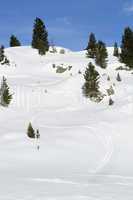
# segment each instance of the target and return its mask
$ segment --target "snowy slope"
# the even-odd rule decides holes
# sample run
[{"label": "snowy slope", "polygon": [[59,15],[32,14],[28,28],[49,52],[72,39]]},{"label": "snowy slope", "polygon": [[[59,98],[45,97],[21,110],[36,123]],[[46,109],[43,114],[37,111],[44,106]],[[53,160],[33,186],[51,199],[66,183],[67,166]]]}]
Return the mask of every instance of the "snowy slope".
[{"label": "snowy slope", "polygon": [[[61,47],[58,47],[58,53],[54,54],[50,53],[43,57],[38,55],[36,50],[34,50],[29,47],[6,48],[6,54],[11,62],[11,66],[0,66],[0,78],[4,75],[7,79],[13,94],[13,100],[9,108],[0,107],[0,128],[1,132],[0,149],[0,200],[80,200],[78,199],[94,200],[98,199],[103,200],[111,199],[116,200],[128,200],[132,199],[133,193],[133,158],[131,154],[133,150],[133,134],[132,130],[133,118],[133,75],[128,71],[119,71],[123,82],[117,82],[116,77],[117,73],[116,68],[122,65],[113,56],[113,49],[108,47],[109,56],[107,69],[103,69],[96,67],[101,76],[101,91],[105,93],[108,88],[114,84],[115,95],[112,97],[116,103],[111,107],[108,106],[108,97],[98,104],[94,103],[83,97],[82,92],[82,87],[84,82],[83,75],[78,73],[79,69],[83,73],[89,61],[95,62],[85,57],[85,51],[81,52],[73,52],[67,49],[65,55],[59,54]],[[27,125],[31,121],[35,129],[39,128],[41,136],[39,143],[40,147],[39,152],[37,149],[38,142],[27,138],[26,133]],[[59,65],[64,64],[65,67],[72,66],[72,69],[61,74],[57,74],[53,64]],[[107,81],[108,74],[111,78],[111,82]]]}]

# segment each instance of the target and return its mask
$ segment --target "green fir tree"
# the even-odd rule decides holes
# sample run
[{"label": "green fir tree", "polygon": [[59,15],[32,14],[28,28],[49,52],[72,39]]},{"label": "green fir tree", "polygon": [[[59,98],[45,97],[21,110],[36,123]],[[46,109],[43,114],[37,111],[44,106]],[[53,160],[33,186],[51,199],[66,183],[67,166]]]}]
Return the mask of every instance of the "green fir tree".
[{"label": "green fir tree", "polygon": [[105,69],[107,66],[107,59],[108,55],[105,43],[101,41],[98,41],[96,51],[96,59],[95,57],[96,64],[100,66],[100,67]]},{"label": "green fir tree", "polygon": [[21,43],[20,42],[15,35],[11,35],[10,40],[10,47],[22,46],[21,45]]},{"label": "green fir tree", "polygon": [[85,83],[83,87],[83,93],[86,97],[93,98],[97,98],[97,97],[99,94],[99,73],[95,70],[95,66],[90,62],[84,74]]},{"label": "green fir tree", "polygon": [[10,93],[9,86],[8,85],[5,77],[4,76],[1,83],[0,94],[0,104],[5,107],[9,107],[8,106],[10,103],[12,99],[12,94]]},{"label": "green fir tree", "polygon": [[45,55],[46,53],[49,49],[48,34],[48,33],[45,26],[43,21],[39,18],[36,18],[34,24],[33,32],[32,41],[32,47],[36,49],[38,49],[39,54],[41,55]]},{"label": "green fir tree", "polygon": [[131,28],[130,27],[126,27],[128,28],[125,28],[124,33],[122,37],[121,52],[120,56],[120,60],[121,62],[127,64],[125,65],[132,69],[133,67],[133,32]]},{"label": "green fir tree", "polygon": [[3,44],[0,48],[0,62],[3,62],[5,57],[4,51],[4,47]]},{"label": "green fir tree", "polygon": [[86,49],[87,51],[87,57],[91,58],[95,58],[96,52],[96,43],[97,43],[94,33],[91,33],[89,37],[89,41]]},{"label": "green fir tree", "polygon": [[33,138],[34,140],[35,136],[35,131],[32,126],[31,122],[30,122],[27,129],[27,135],[29,138]]}]

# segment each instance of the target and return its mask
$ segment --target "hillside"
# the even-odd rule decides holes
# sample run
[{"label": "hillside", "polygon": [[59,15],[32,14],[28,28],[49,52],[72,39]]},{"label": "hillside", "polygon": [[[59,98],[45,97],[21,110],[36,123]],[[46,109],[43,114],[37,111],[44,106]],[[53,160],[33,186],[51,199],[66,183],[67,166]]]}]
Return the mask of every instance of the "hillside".
[{"label": "hillside", "polygon": [[[85,51],[75,52],[65,49],[66,54],[59,54],[61,47],[57,47],[58,53],[55,54],[49,53],[45,56],[38,55],[37,51],[27,47],[6,48],[6,54],[12,64],[9,66],[0,66],[0,78],[6,77],[13,95],[13,100],[9,108],[0,107],[0,132],[1,136],[0,143],[0,183],[1,187],[0,194],[0,200],[97,200],[109,200],[113,199],[118,200],[131,200],[133,195],[133,158],[131,154],[133,150],[133,133],[132,129],[133,119],[133,74],[129,71],[119,71],[122,79],[122,83],[116,80],[117,73],[116,69],[122,65],[113,55],[113,48],[109,47],[108,50],[109,56],[107,69],[102,69],[96,66],[101,76],[100,81],[100,90],[107,95],[107,90],[112,84],[116,93],[112,97],[115,102],[113,106],[108,106],[109,97],[105,96],[104,100],[99,103],[95,103],[83,97],[82,91],[82,87],[84,83],[83,74],[88,63],[94,61],[85,57]],[[29,122],[32,122],[34,128],[40,130],[41,137],[39,141],[27,138],[26,132]],[[52,64],[66,68],[65,73],[58,73]],[[107,81],[108,74],[112,80]],[[37,145],[41,145],[38,152]]]}]

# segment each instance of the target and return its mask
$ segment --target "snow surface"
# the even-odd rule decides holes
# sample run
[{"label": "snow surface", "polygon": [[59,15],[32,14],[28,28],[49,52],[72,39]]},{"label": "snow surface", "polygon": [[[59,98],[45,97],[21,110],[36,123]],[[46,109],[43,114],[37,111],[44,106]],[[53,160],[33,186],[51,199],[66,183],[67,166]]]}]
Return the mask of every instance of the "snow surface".
[{"label": "snow surface", "polygon": [[[95,62],[85,57],[85,51],[79,52],[73,52],[67,49],[64,55],[59,54],[60,48],[58,46],[58,53],[54,54],[50,53],[43,57],[38,55],[37,51],[27,47],[6,48],[6,54],[11,62],[11,66],[0,66],[0,79],[3,75],[6,77],[13,95],[13,100],[9,108],[0,107],[0,132],[1,136],[0,141],[0,200],[126,200],[133,200],[133,130],[133,74],[129,71],[119,71],[123,82],[117,82],[116,77],[117,73],[116,68],[122,65],[118,62],[117,58],[113,57],[113,49],[108,47],[109,56],[107,69],[103,69],[96,67],[101,76],[100,83],[101,91],[106,94],[106,89],[113,85],[116,94],[112,97],[115,102],[114,106],[108,107],[108,97],[106,96],[103,101],[97,104],[83,97],[81,89],[84,83],[83,74],[84,71],[89,61]],[[29,122],[32,122],[34,128],[40,130],[41,138],[39,142],[28,138],[26,134],[27,127]],[[72,66],[72,69],[60,74],[56,74],[56,69],[52,67],[52,64],[60,65],[64,64],[65,67]],[[111,81],[107,81],[108,74],[111,78]],[[41,148],[37,151],[37,145]],[[79,70],[83,73],[79,75]]]}]

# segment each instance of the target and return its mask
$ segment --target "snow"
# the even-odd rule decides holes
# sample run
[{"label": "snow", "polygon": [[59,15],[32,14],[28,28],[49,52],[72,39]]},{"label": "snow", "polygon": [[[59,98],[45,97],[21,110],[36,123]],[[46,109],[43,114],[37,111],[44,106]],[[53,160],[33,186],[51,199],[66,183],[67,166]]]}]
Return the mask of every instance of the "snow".
[{"label": "snow", "polygon": [[[106,96],[103,101],[97,104],[83,97],[81,89],[84,83],[83,74],[88,63],[93,60],[85,57],[85,51],[75,52],[65,49],[66,53],[64,55],[59,53],[61,47],[57,47],[58,53],[49,53],[45,56],[39,56],[36,50],[29,47],[15,47],[6,49],[6,54],[11,62],[11,66],[0,66],[0,79],[3,75],[6,77],[13,95],[13,100],[9,108],[0,107],[0,132],[1,136],[0,143],[0,200],[113,200],[132,200],[133,192],[133,158],[131,154],[133,150],[133,134],[132,130],[133,118],[133,76],[130,71],[119,71],[123,82],[116,82],[117,73],[116,68],[123,65],[113,55],[113,48],[108,47],[109,56],[107,69],[102,69],[96,66],[101,76],[100,83],[100,90],[105,93],[112,84],[116,93],[112,97],[115,102],[114,106],[108,107],[108,97]],[[33,127],[40,130],[41,138],[39,142],[28,138],[26,134],[27,127],[29,122],[32,122]],[[72,66],[72,69],[58,75],[52,65],[53,64],[59,65],[64,64],[65,67]],[[111,81],[106,81],[109,74]],[[36,150],[39,143],[40,149]],[[79,70],[83,73],[79,74]]]}]

